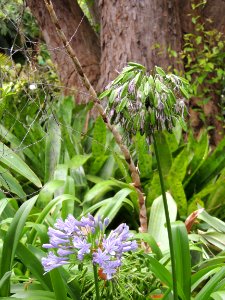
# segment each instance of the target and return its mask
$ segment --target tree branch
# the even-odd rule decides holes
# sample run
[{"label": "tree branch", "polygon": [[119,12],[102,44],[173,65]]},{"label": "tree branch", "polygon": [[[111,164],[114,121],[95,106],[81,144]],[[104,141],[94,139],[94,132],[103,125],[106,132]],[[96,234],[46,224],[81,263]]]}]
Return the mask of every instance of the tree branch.
[{"label": "tree branch", "polygon": [[138,195],[139,207],[140,232],[147,232],[147,216],[145,202],[145,198],[141,186],[140,177],[128,149],[122,142],[122,137],[118,131],[116,130],[115,126],[111,125],[109,120],[101,104],[93,87],[84,72],[78,59],[75,54],[74,50],[72,48],[59,24],[58,19],[53,7],[51,0],[44,0],[45,3],[48,10],[53,23],[54,23],[58,34],[68,54],[71,58],[73,62],[75,68],[81,79],[83,84],[89,92],[92,99],[98,111],[102,117],[108,128],[112,133],[123,154],[128,165],[130,170],[133,183]]},{"label": "tree branch", "polygon": [[[100,48],[100,41],[80,7],[76,0],[55,0],[53,2],[55,11],[57,15],[61,27],[72,48],[76,50],[76,54],[81,62],[85,72],[90,80],[92,85],[96,87],[100,74],[100,57],[101,53]],[[36,18],[41,30],[44,39],[46,43],[52,59],[57,67],[60,79],[65,88],[65,93],[69,94],[73,91],[79,90],[84,92],[85,90],[76,71],[74,73],[74,67],[71,59],[63,48],[62,41],[58,35],[56,28],[51,19],[45,4],[43,0],[38,1],[34,0],[26,0],[29,7],[32,13]],[[87,102],[86,100],[85,93],[80,93],[79,98],[77,102]]]}]

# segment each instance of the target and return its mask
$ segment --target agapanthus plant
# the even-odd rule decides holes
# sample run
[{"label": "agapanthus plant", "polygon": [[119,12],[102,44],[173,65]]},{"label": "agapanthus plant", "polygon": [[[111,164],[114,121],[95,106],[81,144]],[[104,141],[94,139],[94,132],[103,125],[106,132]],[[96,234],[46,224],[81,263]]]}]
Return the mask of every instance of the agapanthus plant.
[{"label": "agapanthus plant", "polygon": [[44,248],[52,249],[46,258],[42,258],[42,263],[46,272],[63,265],[72,264],[78,261],[82,262],[85,260],[91,261],[94,266],[98,268],[98,273],[102,279],[110,280],[117,272],[122,263],[122,257],[123,253],[137,249],[137,244],[135,240],[129,240],[132,236],[129,231],[129,227],[124,223],[120,225],[114,230],[111,231],[107,237],[105,233],[105,229],[109,222],[108,218],[103,219],[99,217],[96,219],[91,215],[89,213],[87,217],[82,217],[80,221],[76,219],[70,214],[65,221],[58,219],[54,225],[54,228],[49,227],[48,234],[50,239],[49,244],[43,244]]},{"label": "agapanthus plant", "polygon": [[166,129],[166,130],[171,131],[176,126],[177,120],[184,128],[186,125],[183,119],[185,114],[187,113],[185,102],[185,98],[188,98],[188,82],[183,78],[173,74],[167,74],[160,68],[156,66],[152,75],[148,73],[145,67],[136,63],[130,62],[122,71],[120,75],[107,86],[105,91],[100,95],[100,99],[107,97],[108,99],[107,113],[110,119],[112,124],[120,124],[125,130],[129,136],[135,135],[138,132],[145,134],[147,138],[155,131]]}]

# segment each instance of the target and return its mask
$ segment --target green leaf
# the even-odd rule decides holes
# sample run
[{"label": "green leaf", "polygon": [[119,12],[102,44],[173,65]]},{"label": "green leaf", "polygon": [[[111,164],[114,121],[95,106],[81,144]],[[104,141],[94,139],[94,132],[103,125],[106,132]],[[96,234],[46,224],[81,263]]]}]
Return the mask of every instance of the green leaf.
[{"label": "green leaf", "polygon": [[224,137],[210,156],[206,158],[198,170],[191,179],[187,187],[185,187],[195,193],[201,190],[206,184],[210,182],[211,179],[218,175],[225,166],[225,158],[224,154],[225,148],[225,137]]},{"label": "green leaf", "polygon": [[35,174],[24,161],[9,148],[1,142],[0,142],[1,162],[8,166],[10,168],[18,173],[27,179],[31,182],[35,184],[37,187],[41,187],[42,185],[39,179]]},{"label": "green leaf", "polygon": [[199,285],[210,277],[218,271],[220,270],[220,268],[217,263],[216,265],[205,267],[204,268],[199,270],[199,271],[192,275],[191,280],[191,291],[193,292]]},{"label": "green leaf", "polygon": [[78,168],[86,163],[91,156],[91,154],[87,155],[77,155],[72,158],[68,164],[69,168],[77,169]]},{"label": "green leaf", "polygon": [[187,214],[187,201],[185,193],[183,187],[182,182],[175,176],[173,177],[168,178],[169,186],[169,190],[172,196],[176,202],[180,216],[186,216]]},{"label": "green leaf", "polygon": [[84,202],[87,202],[93,200],[96,196],[100,196],[104,194],[113,188],[114,187],[119,185],[114,182],[115,181],[110,180],[106,180],[98,183],[92,188],[87,192],[84,198]]},{"label": "green leaf", "polygon": [[181,86],[179,88],[181,92],[186,99],[190,99],[188,98],[190,97],[188,92],[187,89]]},{"label": "green leaf", "polygon": [[5,198],[4,198],[0,200],[0,218],[7,205],[11,199]]},{"label": "green leaf", "polygon": [[96,157],[104,155],[105,151],[106,137],[106,126],[103,120],[102,121],[102,117],[98,117],[95,121],[93,136],[92,149],[92,153],[94,157]]},{"label": "green leaf", "polygon": [[[111,222],[114,218],[122,206],[122,205],[126,198],[126,196],[130,194],[133,190],[126,188],[124,188],[115,194],[115,195],[107,205],[101,207],[97,214],[103,217],[104,218],[108,217],[110,221]],[[133,207],[132,202],[126,200],[126,203],[130,204],[131,207]]]},{"label": "green leaf", "polygon": [[0,291],[2,287],[7,280],[9,280],[10,276],[11,278],[11,273],[13,272],[10,271],[6,272],[3,276],[0,281]]},{"label": "green leaf", "polygon": [[17,248],[16,250],[16,254],[20,260],[21,260],[25,267],[31,271],[32,275],[39,281],[44,289],[52,291],[52,287],[50,278],[49,273],[48,273],[44,275],[44,270],[42,264],[41,264],[39,259],[34,255],[33,247],[31,245],[27,245],[25,246],[21,243],[19,243]]},{"label": "green leaf", "polygon": [[157,143],[158,153],[159,151],[160,162],[162,170],[163,176],[166,177],[169,173],[172,163],[172,156],[165,136],[162,132],[158,132],[155,134],[155,138]]},{"label": "green leaf", "polygon": [[133,66],[138,68],[142,70],[146,70],[146,69],[143,65],[133,62],[128,62],[129,67],[130,66]]},{"label": "green leaf", "polygon": [[191,285],[191,260],[190,253],[188,236],[186,228],[184,223],[178,221],[172,224],[172,235],[173,241],[174,251],[176,262],[176,270],[177,280],[179,283],[181,287],[186,298],[186,299],[190,299]]},{"label": "green leaf", "polygon": [[154,253],[156,255],[156,259],[159,260],[162,258],[162,253],[154,238],[148,233],[138,233],[134,235],[134,239],[140,239],[149,245],[152,253]]},{"label": "green leaf", "polygon": [[156,72],[160,75],[162,76],[166,76],[166,74],[163,69],[157,66],[155,66]]},{"label": "green leaf", "polygon": [[107,89],[109,90],[106,90],[99,95],[98,97],[100,100],[108,96],[109,96],[110,92],[111,94],[111,89]]},{"label": "green leaf", "polygon": [[[22,300],[20,299],[29,300],[54,300],[56,299],[54,293],[52,292],[40,290],[22,290],[24,291],[20,291],[16,292],[13,296],[16,298],[14,298],[13,299]],[[7,300],[5,299],[11,300],[12,298],[8,297],[9,298],[3,298],[3,299]]]},{"label": "green leaf", "polygon": [[158,278],[169,287],[172,289],[172,276],[168,270],[167,270],[165,266],[161,264],[161,263],[151,256],[146,254],[145,253],[146,262],[148,262],[150,263],[152,272],[156,275],[157,279]]},{"label": "green leaf", "polygon": [[[162,251],[167,250],[169,246],[167,229],[165,228],[166,221],[162,195],[154,200],[151,208],[149,220],[148,229],[149,234],[153,236],[153,237],[156,241]],[[176,220],[177,212],[177,206],[174,200],[170,194],[166,192],[166,195],[168,206],[170,218],[170,221],[173,222]]]},{"label": "green leaf", "polygon": [[[19,209],[16,213],[11,223],[4,239],[4,241],[2,251],[2,255],[0,273],[1,278],[7,272],[11,270],[12,265],[17,246],[21,237],[24,226],[27,218],[29,214],[37,199],[37,195],[21,205]],[[7,280],[3,285],[3,286],[0,292],[0,296],[9,296],[9,280]]]},{"label": "green leaf", "polygon": [[149,152],[149,147],[146,141],[146,139],[144,135],[142,136],[138,133],[136,136],[135,141],[136,142],[135,144],[138,157],[138,166],[140,173],[141,178],[150,178],[152,174],[152,157]]},{"label": "green leaf", "polygon": [[121,100],[119,104],[116,108],[116,112],[119,113],[122,111],[127,104],[129,99],[126,97],[125,97],[122,99]]},{"label": "green leaf", "polygon": [[55,292],[55,300],[67,300],[67,292],[64,281],[63,280],[58,269],[58,268],[51,270],[50,273],[51,280],[54,292]]},{"label": "green leaf", "polygon": [[113,152],[113,156],[119,168],[119,169],[122,174],[123,178],[127,183],[131,183],[132,181],[129,171],[128,166],[123,156],[121,156],[115,152]]},{"label": "green leaf", "polygon": [[[4,126],[0,124],[0,136],[5,140],[9,142],[10,142],[12,148],[17,148],[17,149],[21,147],[21,141],[14,135],[10,132]],[[39,166],[40,164],[40,162],[36,155],[33,153],[29,147],[22,147],[21,152],[22,152],[36,165],[34,166]]]},{"label": "green leaf", "polygon": [[48,124],[48,128],[45,146],[45,182],[50,181],[48,180],[53,179],[53,175],[56,167],[59,162],[61,146],[61,130],[60,126],[53,117],[49,119]]},{"label": "green leaf", "polygon": [[195,300],[206,300],[210,299],[210,295],[214,292],[216,292],[216,287],[220,280],[224,278],[225,271],[225,267],[223,267],[208,281],[197,295],[195,298]]},{"label": "green leaf", "polygon": [[9,172],[9,171],[0,166],[0,171],[1,175],[0,178],[0,186],[2,186],[7,190],[10,192],[14,193],[21,198],[25,198],[26,196],[25,192],[23,191],[22,187],[19,183]]},{"label": "green leaf", "polygon": [[225,291],[218,291],[213,293],[209,296],[215,300],[225,300]]},{"label": "green leaf", "polygon": [[198,219],[200,219],[204,221],[211,226],[217,230],[217,231],[225,233],[225,223],[219,219],[210,215],[204,210],[200,213],[202,214],[199,214]]},{"label": "green leaf", "polygon": [[175,178],[175,177],[181,182],[182,182],[185,176],[187,167],[189,163],[190,158],[190,154],[188,152],[187,148],[184,148],[176,157],[173,162],[170,170],[169,171],[168,177],[171,179]]},{"label": "green leaf", "polygon": [[[71,200],[75,201],[79,203],[80,202],[77,198],[72,195],[65,194],[57,197],[50,201],[44,208],[38,216],[38,217],[35,223],[38,224],[42,224],[45,220],[46,216],[50,213],[55,206],[60,204],[64,201],[71,201]],[[33,228],[32,229],[29,236],[28,242],[34,244],[36,237],[36,230],[37,229]]]}]

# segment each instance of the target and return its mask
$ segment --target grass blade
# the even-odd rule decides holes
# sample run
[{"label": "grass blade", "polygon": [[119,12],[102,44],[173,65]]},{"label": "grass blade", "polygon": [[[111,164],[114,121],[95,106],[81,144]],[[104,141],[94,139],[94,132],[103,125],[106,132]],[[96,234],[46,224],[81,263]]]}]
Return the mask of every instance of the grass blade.
[{"label": "grass blade", "polygon": [[184,223],[180,222],[176,222],[172,224],[172,234],[174,247],[174,251],[176,259],[176,268],[177,280],[181,287],[185,296],[185,299],[189,300],[190,298],[191,284],[191,260],[190,253],[188,236],[186,228]]},{"label": "grass blade", "polygon": [[[12,264],[16,250],[18,244],[27,218],[29,214],[37,199],[37,195],[29,200],[22,204],[18,211],[16,213],[11,223],[4,239],[4,241],[2,251],[1,267],[0,271],[1,279],[4,275],[4,274],[11,270]],[[0,296],[9,296],[10,281],[6,280],[2,287],[0,292]]]},{"label": "grass blade", "polygon": [[21,158],[17,155],[9,148],[1,142],[0,143],[0,148],[1,158],[1,162],[3,163],[15,171],[20,174],[38,187],[42,187],[42,185],[38,177]]}]

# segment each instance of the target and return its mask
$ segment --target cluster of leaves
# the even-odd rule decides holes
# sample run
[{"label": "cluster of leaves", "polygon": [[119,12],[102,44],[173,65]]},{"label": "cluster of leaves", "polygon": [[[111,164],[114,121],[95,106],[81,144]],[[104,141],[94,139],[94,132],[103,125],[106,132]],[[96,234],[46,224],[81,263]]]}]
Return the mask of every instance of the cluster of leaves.
[{"label": "cluster of leaves", "polygon": [[[210,212],[218,216],[224,220],[223,208],[225,203],[224,200],[224,178],[225,162],[224,158],[225,144],[224,137],[213,152],[209,145],[209,138],[206,131],[202,132],[201,136],[197,139],[193,137],[193,133],[189,132],[188,140],[184,141],[179,125],[171,134],[164,132],[155,134],[158,146],[166,190],[170,191],[178,206],[179,215],[184,217],[193,211],[197,209],[198,203],[211,211]],[[136,135],[134,142],[136,156],[142,182],[146,195],[147,207],[150,208],[153,200],[161,194],[160,181],[153,149],[148,145],[144,136]]]},{"label": "cluster of leaves", "polygon": [[[203,1],[196,4],[192,1],[192,8],[193,12],[191,16],[194,29],[194,33],[188,33],[184,35],[184,46],[182,56],[182,58],[185,63],[185,76],[192,85],[192,96],[198,99],[197,104],[199,107],[198,109],[201,113],[201,108],[211,100],[216,97],[218,99],[218,103],[222,106],[222,113],[224,109],[223,96],[224,98],[225,74],[224,70],[225,54],[225,40],[223,34],[215,29],[206,29],[207,25],[210,27],[209,24],[205,24],[201,21],[201,17],[197,14],[204,6],[207,1]],[[204,122],[204,114],[202,113],[201,118]],[[207,20],[208,23],[212,22],[211,20]]]},{"label": "cluster of leaves", "polygon": [[[5,54],[14,56],[12,57],[16,62],[25,63],[26,59],[24,53],[29,47],[34,48],[35,46],[34,41],[36,41],[39,36],[39,29],[36,22],[34,18],[26,7],[24,1],[20,0],[12,1],[7,1],[3,0],[0,4],[0,40],[2,49]],[[22,51],[23,47],[25,49]]]}]

